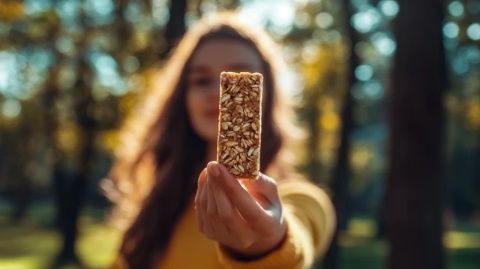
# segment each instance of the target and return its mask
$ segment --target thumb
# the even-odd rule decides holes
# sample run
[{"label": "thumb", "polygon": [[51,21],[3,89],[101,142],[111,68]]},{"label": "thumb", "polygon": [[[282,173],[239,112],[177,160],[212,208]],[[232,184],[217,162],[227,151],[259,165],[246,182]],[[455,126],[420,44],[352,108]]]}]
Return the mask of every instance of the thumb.
[{"label": "thumb", "polygon": [[279,201],[278,187],[276,181],[272,178],[260,173],[257,179],[240,179],[241,183],[246,187],[248,191],[254,195],[258,196],[259,195],[264,197],[268,199],[272,203]]}]

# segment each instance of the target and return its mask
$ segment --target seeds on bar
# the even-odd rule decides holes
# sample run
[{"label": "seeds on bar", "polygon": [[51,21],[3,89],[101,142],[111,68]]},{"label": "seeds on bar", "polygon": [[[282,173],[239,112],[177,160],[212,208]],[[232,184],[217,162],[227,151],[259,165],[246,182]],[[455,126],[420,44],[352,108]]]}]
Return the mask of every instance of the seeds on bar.
[{"label": "seeds on bar", "polygon": [[217,150],[217,161],[225,166],[231,174],[238,178],[245,178],[256,179],[259,173],[260,165],[261,129],[261,111],[262,89],[263,77],[261,73],[235,72],[222,72],[220,76],[219,126],[218,124]]}]

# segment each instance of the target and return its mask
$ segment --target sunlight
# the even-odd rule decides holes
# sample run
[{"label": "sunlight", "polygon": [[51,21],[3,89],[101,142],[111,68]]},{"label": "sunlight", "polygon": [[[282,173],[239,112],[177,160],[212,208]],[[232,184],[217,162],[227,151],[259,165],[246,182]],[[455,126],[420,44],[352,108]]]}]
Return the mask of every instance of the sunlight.
[{"label": "sunlight", "polygon": [[4,117],[9,118],[13,118],[17,117],[20,113],[21,111],[21,107],[20,103],[16,100],[12,99],[9,99],[5,100],[2,106],[2,113]]},{"label": "sunlight", "polygon": [[15,70],[16,63],[15,56],[14,54],[7,52],[0,52],[0,92],[1,92],[5,93],[9,87],[11,87],[17,77]]},{"label": "sunlight", "polygon": [[116,95],[121,95],[125,94],[128,90],[123,80],[118,73],[118,64],[112,56],[105,53],[100,52],[96,51],[91,53],[90,60],[94,67],[96,71],[96,77],[99,83],[107,89],[111,94]]},{"label": "sunlight", "polygon": [[380,1],[378,5],[380,9],[385,16],[390,18],[394,17],[398,14],[399,10],[399,6],[397,2],[392,0],[386,0],[384,1]]},{"label": "sunlight", "polygon": [[[266,0],[264,1],[253,1],[246,3],[240,9],[240,17],[254,24],[259,24],[265,26],[268,22],[272,23],[272,30],[276,33],[274,34],[283,35],[288,32],[291,28],[295,17],[295,10],[294,5],[291,1],[285,0],[276,1],[272,0]],[[276,12],[272,12],[273,9]]]},{"label": "sunlight", "polygon": [[454,22],[449,22],[444,25],[443,30],[444,35],[449,38],[456,38],[459,32],[459,28],[457,24]]},{"label": "sunlight", "polygon": [[26,14],[28,15],[32,15],[37,14],[43,12],[47,10],[52,6],[52,2],[48,0],[26,0],[24,4],[25,6]]},{"label": "sunlight", "polygon": [[11,269],[32,269],[39,268],[39,260],[38,256],[24,256],[18,257],[19,256],[12,258],[6,258],[8,259],[2,258],[0,260],[0,268]]},{"label": "sunlight", "polygon": [[370,80],[373,76],[374,72],[372,67],[371,65],[363,64],[361,65],[359,65],[355,70],[355,75],[358,80],[362,81],[366,81]]},{"label": "sunlight", "polygon": [[329,27],[333,24],[334,19],[333,18],[329,13],[325,12],[321,12],[315,17],[315,21],[318,26],[324,29],[328,28]]},{"label": "sunlight", "polygon": [[395,52],[396,48],[396,44],[394,40],[386,34],[379,32],[381,33],[376,33],[372,35],[371,40],[373,44],[379,53],[385,56],[390,56]]},{"label": "sunlight", "polygon": [[467,29],[467,34],[470,39],[475,40],[475,41],[480,40],[480,23],[472,23]]},{"label": "sunlight", "polygon": [[480,233],[467,232],[455,231],[448,231],[450,232],[446,232],[443,238],[444,245],[448,248],[451,249],[472,248],[472,249],[479,248],[480,248]]},{"label": "sunlight", "polygon": [[448,6],[448,10],[451,15],[457,17],[461,17],[464,13],[464,8],[463,4],[459,1],[452,1]]},{"label": "sunlight", "polygon": [[364,11],[361,11],[353,15],[351,22],[354,28],[361,33],[367,33],[371,31],[376,28],[379,24],[381,20],[381,17],[378,11],[374,8],[369,8]]}]

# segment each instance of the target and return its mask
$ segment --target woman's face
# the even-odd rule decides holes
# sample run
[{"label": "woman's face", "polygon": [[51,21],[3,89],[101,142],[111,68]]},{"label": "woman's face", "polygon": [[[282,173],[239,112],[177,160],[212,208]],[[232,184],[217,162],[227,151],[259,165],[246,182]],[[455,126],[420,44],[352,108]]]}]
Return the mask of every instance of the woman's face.
[{"label": "woman's face", "polygon": [[208,143],[216,143],[217,136],[218,114],[219,85],[220,83],[219,79],[221,71],[230,71],[239,72],[243,71],[254,72],[261,72],[262,67],[262,63],[257,52],[247,45],[241,42],[233,40],[220,38],[207,41],[201,45],[193,56],[188,70],[187,83],[187,91],[186,100],[190,121],[195,132]]}]

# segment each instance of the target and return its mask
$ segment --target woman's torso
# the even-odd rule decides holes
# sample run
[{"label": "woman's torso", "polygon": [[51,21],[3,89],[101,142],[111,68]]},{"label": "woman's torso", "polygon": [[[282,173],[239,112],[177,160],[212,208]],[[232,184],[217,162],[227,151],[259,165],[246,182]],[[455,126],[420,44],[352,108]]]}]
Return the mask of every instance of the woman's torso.
[{"label": "woman's torso", "polygon": [[188,269],[192,268],[201,269],[221,269],[222,267],[218,260],[215,243],[207,238],[198,231],[193,201],[191,201],[175,228],[170,243],[164,256],[155,269]]}]

